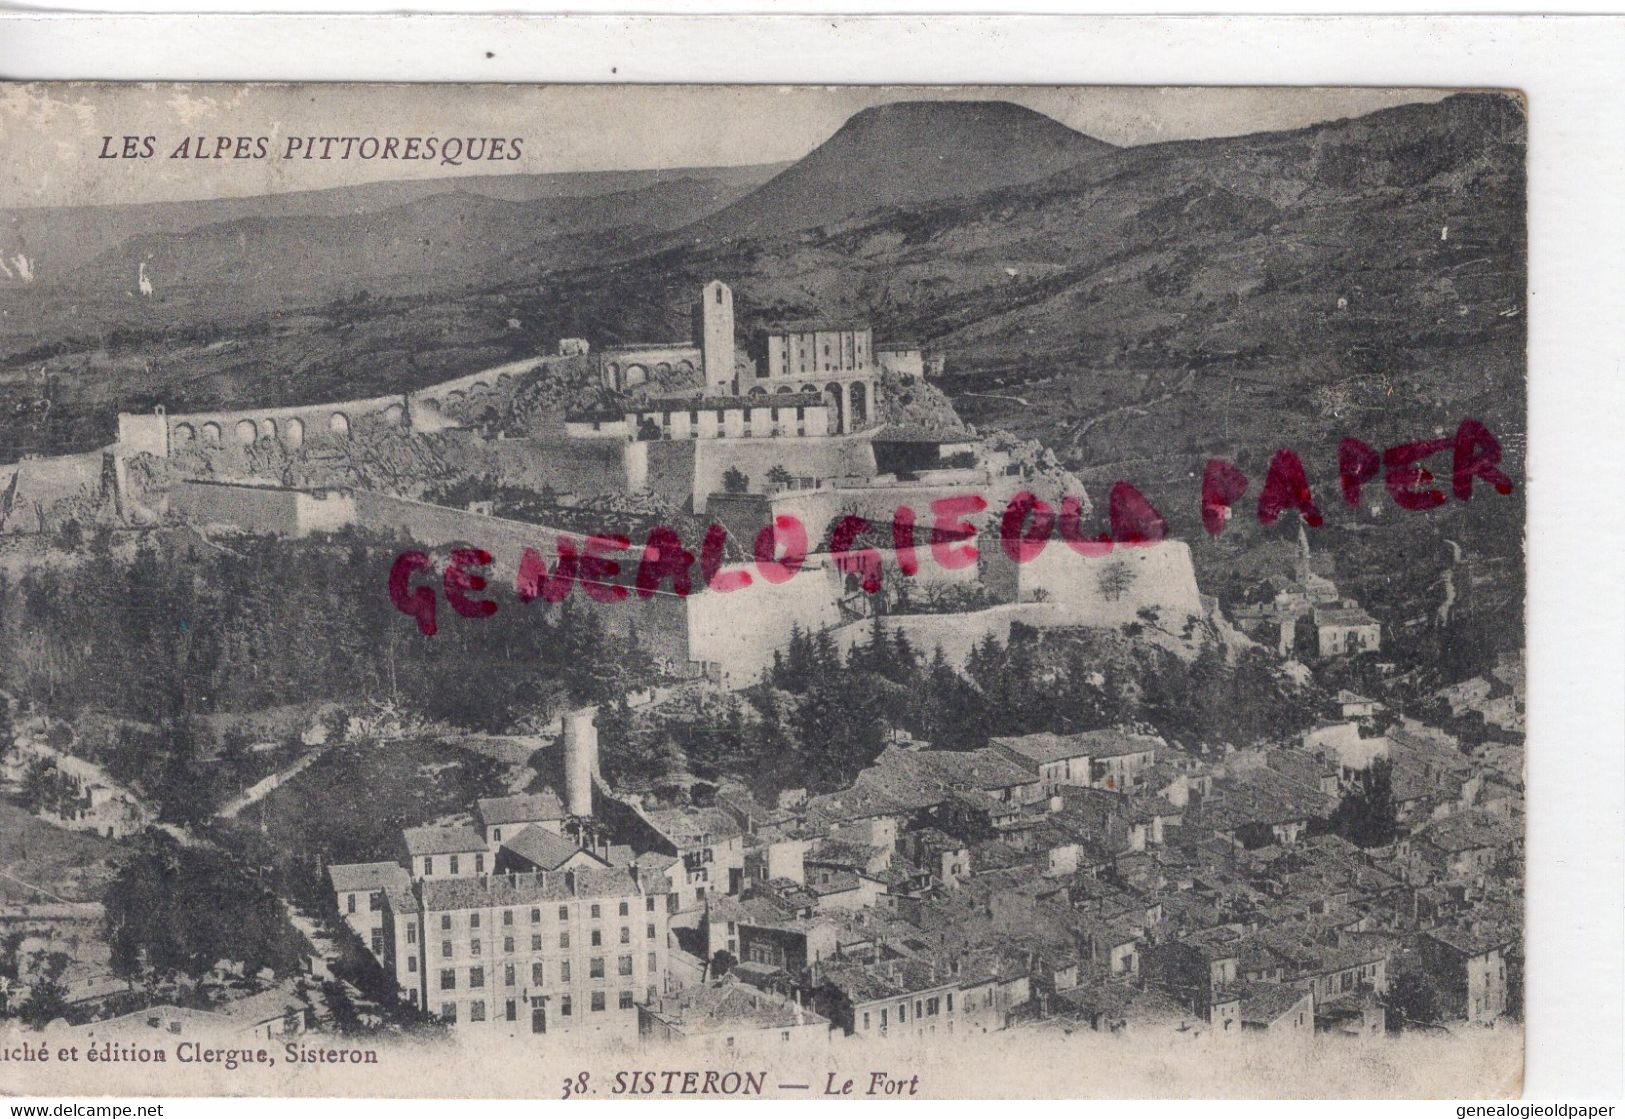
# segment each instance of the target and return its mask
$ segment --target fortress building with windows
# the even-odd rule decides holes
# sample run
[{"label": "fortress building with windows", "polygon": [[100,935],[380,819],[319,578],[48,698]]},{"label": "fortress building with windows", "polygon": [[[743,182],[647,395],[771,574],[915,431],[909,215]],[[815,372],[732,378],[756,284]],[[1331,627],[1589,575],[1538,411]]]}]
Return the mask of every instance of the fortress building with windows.
[{"label": "fortress building with windows", "polygon": [[[712,280],[703,287],[693,307],[693,341],[615,346],[597,353],[598,380],[605,388],[622,393],[653,385],[661,395],[642,411],[657,414],[713,413],[715,423],[702,415],[646,438],[744,438],[779,435],[846,435],[864,430],[876,424],[876,379],[882,366],[876,362],[871,328],[865,324],[826,322],[789,323],[761,330],[742,351],[737,344],[732,289],[720,280]],[[602,427],[587,432],[580,424],[594,418],[572,416],[571,436],[606,435]],[[797,423],[780,423],[778,418],[753,414],[759,410],[793,409]],[[613,433],[637,438],[640,417],[628,417],[632,429]]]}]

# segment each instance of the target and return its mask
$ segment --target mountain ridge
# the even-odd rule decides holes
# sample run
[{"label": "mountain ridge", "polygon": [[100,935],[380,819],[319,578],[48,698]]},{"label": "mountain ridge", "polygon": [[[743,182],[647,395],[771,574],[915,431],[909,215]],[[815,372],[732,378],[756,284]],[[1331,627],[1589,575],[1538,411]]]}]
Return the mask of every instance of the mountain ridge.
[{"label": "mountain ridge", "polygon": [[743,198],[678,233],[681,239],[749,236],[767,231],[792,232],[847,218],[876,209],[977,194],[988,189],[1036,179],[1115,148],[1038,112],[1007,101],[906,101],[871,107],[851,116],[830,138]]}]

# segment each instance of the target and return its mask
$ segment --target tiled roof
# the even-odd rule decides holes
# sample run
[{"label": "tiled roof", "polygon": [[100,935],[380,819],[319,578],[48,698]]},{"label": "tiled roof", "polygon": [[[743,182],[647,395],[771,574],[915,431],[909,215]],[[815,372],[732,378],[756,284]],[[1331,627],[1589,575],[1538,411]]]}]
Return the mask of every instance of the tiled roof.
[{"label": "tiled roof", "polygon": [[629,868],[594,868],[557,873],[538,873],[424,880],[419,886],[425,910],[434,911],[525,905],[540,901],[566,901],[578,898],[618,898],[670,892],[664,882],[655,876],[641,872],[635,877]]},{"label": "tiled roof", "polygon": [[958,986],[958,979],[924,961],[904,958],[877,964],[865,964],[853,961],[833,960],[821,964],[822,981],[843,992],[853,1004],[862,1004],[939,988]]},{"label": "tiled roof", "polygon": [[869,846],[833,839],[825,839],[810,850],[805,857],[805,861],[845,867],[853,869],[867,869],[877,854],[877,849]]},{"label": "tiled roof", "polygon": [[780,335],[789,333],[859,331],[870,330],[870,324],[860,321],[843,322],[839,320],[823,319],[806,319],[785,321],[764,327],[760,333],[767,335]]},{"label": "tiled roof", "polygon": [[1342,626],[1363,626],[1379,624],[1372,616],[1361,607],[1318,607],[1313,610],[1314,622],[1317,626],[1333,625]]},{"label": "tiled roof", "polygon": [[589,854],[595,861],[604,862],[598,855],[585,851],[574,842],[537,825],[531,825],[509,840],[504,841],[503,846],[517,856],[526,860],[541,870],[556,870],[573,857],[583,853]]},{"label": "tiled roof", "polygon": [[1519,838],[1519,831],[1499,818],[1482,812],[1472,812],[1446,818],[1428,826],[1421,836],[1425,841],[1442,850],[1455,853],[1471,850],[1509,845]]},{"label": "tiled roof", "polygon": [[819,897],[833,894],[849,892],[858,889],[861,884],[858,874],[852,871],[838,870],[830,873],[827,879],[820,875],[820,881],[807,881],[806,888],[809,892]]},{"label": "tiled roof", "polygon": [[220,1005],[213,1010],[235,1026],[249,1026],[284,1017],[289,1013],[307,1009],[307,1005],[289,989],[277,987]]},{"label": "tiled roof", "polygon": [[413,856],[445,854],[482,851],[486,849],[487,844],[477,831],[466,825],[451,826],[419,826],[405,829],[403,835],[408,852]]},{"label": "tiled roof", "polygon": [[827,1020],[787,998],[740,982],[729,976],[717,983],[688,987],[673,996],[660,997],[647,1008],[651,1014],[667,1022],[687,1036],[735,1030],[741,1028],[770,1030],[811,1023],[823,1023]]},{"label": "tiled roof", "polygon": [[1103,758],[1149,752],[1160,752],[1168,749],[1167,743],[1159,736],[1141,733],[1125,728],[1119,727],[1088,731],[1077,736],[1089,745],[1088,753],[1091,758]]},{"label": "tiled roof", "polygon": [[550,788],[536,793],[492,798],[484,798],[477,801],[479,817],[486,826],[559,820],[566,818],[566,812],[558,795]]},{"label": "tiled roof", "polygon": [[1300,988],[1269,982],[1258,982],[1235,988],[1233,992],[1240,997],[1241,1017],[1242,1022],[1267,1026],[1286,1014],[1309,994]]},{"label": "tiled roof", "polygon": [[1046,732],[1013,737],[996,737],[989,739],[992,745],[1005,748],[1039,765],[1074,758],[1091,756],[1083,735],[1059,735]]},{"label": "tiled roof", "polygon": [[927,799],[917,803],[913,800],[905,801],[891,795],[888,791],[861,783],[851,788],[833,793],[819,795],[809,798],[806,808],[808,814],[816,822],[821,818],[833,821],[844,821],[879,816],[903,816],[916,807],[924,807],[941,799]]},{"label": "tiled roof", "polygon": [[1486,922],[1477,926],[1459,925],[1446,926],[1433,929],[1423,935],[1466,956],[1477,956],[1498,948],[1504,948],[1519,939],[1515,925],[1499,922]]},{"label": "tiled roof", "polygon": [[394,862],[373,862],[354,864],[333,864],[328,867],[328,875],[335,892],[371,892],[409,884],[411,878],[405,868]]},{"label": "tiled roof", "polygon": [[672,808],[647,811],[646,816],[658,830],[679,847],[690,846],[705,840],[709,842],[723,841],[740,836],[743,832],[734,817],[720,808]]}]

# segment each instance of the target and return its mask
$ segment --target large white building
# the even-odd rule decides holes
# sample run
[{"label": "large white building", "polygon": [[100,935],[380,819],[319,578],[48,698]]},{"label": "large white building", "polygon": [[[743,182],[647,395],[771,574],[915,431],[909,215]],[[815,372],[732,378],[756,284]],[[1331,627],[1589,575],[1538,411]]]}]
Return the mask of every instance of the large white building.
[{"label": "large white building", "polygon": [[458,1028],[482,1028],[507,1034],[600,1032],[631,1040],[638,1032],[638,1006],[663,991],[667,967],[667,880],[664,874],[629,866],[422,881],[414,892],[419,908],[402,919],[419,922],[421,964],[408,955],[406,973],[416,977],[416,1003]]}]

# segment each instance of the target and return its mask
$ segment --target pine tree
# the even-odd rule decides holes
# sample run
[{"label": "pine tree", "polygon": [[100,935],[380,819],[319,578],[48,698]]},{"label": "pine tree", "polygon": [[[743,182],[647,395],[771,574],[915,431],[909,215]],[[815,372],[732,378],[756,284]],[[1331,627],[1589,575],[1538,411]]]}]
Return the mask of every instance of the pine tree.
[{"label": "pine tree", "polygon": [[810,639],[797,623],[791,626],[788,648],[781,684],[784,689],[797,694],[804,693],[810,682],[814,671],[813,651]]},{"label": "pine tree", "polygon": [[812,638],[812,661],[815,677],[820,680],[828,680],[838,675],[842,666],[839,652],[833,637],[828,630],[821,630]]},{"label": "pine tree", "polygon": [[904,630],[899,628],[893,637],[893,646],[892,659],[899,669],[898,674],[892,678],[901,683],[911,680],[919,675],[920,668],[917,655]]},{"label": "pine tree", "polygon": [[892,658],[892,646],[883,627],[880,612],[872,613],[869,640],[866,646],[854,645],[848,663],[854,670],[865,671],[876,677],[888,679],[896,679]]}]

